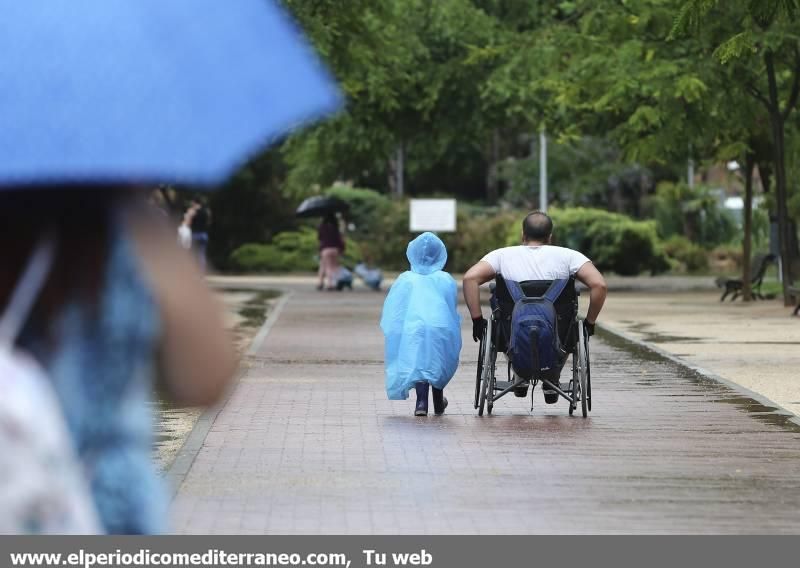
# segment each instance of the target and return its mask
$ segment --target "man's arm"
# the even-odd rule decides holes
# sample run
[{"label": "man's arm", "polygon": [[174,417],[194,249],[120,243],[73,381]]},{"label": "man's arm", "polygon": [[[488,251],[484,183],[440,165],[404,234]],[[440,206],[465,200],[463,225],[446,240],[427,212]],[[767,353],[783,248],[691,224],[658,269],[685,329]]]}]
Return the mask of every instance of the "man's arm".
[{"label": "man's arm", "polygon": [[586,321],[592,325],[595,323],[605,301],[607,294],[607,285],[603,276],[591,262],[585,262],[576,273],[576,278],[588,287],[590,292],[590,299],[586,317]]},{"label": "man's arm", "polygon": [[480,301],[479,286],[491,280],[495,277],[495,270],[487,261],[480,261],[474,265],[464,274],[462,286],[464,298],[468,308],[472,320],[482,317]]}]

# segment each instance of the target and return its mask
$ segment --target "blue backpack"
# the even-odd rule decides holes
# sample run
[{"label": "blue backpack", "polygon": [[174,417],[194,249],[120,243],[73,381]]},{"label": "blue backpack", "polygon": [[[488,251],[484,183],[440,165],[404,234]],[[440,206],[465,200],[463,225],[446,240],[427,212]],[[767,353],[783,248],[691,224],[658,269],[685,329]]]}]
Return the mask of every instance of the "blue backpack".
[{"label": "blue backpack", "polygon": [[557,315],[554,303],[568,283],[569,279],[558,279],[553,281],[544,295],[537,297],[527,297],[518,282],[506,280],[505,284],[514,303],[511,319],[511,335],[509,345],[509,352],[511,365],[517,375],[525,379],[538,378],[542,371],[560,370],[565,359],[566,353],[561,344],[557,327]]}]

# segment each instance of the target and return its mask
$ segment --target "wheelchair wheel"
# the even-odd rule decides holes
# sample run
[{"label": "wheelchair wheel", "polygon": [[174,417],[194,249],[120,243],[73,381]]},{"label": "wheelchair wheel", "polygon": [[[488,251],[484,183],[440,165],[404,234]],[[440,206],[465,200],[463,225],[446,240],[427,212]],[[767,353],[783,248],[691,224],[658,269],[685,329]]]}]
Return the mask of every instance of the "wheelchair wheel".
[{"label": "wheelchair wheel", "polygon": [[582,415],[585,418],[588,414],[588,394],[587,390],[588,376],[588,339],[585,335],[583,325],[578,325],[578,342],[577,346],[578,358],[578,384],[580,396]]},{"label": "wheelchair wheel", "polygon": [[477,365],[474,400],[474,408],[478,409],[479,405],[483,371],[484,355],[484,350],[487,339],[485,330],[484,333],[479,344],[478,363]]},{"label": "wheelchair wheel", "polygon": [[579,388],[579,372],[578,353],[576,348],[576,352],[572,356],[572,378],[570,382],[570,392],[572,399],[569,404],[569,415],[572,416],[577,406],[576,402],[577,398],[575,398]]},{"label": "wheelchair wheel", "polygon": [[489,382],[487,386],[487,411],[490,416],[492,414],[493,406],[493,395],[495,391],[495,385],[496,379],[494,369],[494,357],[491,357],[490,365]]},{"label": "wheelchair wheel", "polygon": [[586,388],[585,395],[587,402],[588,411],[591,412],[592,407],[591,398],[591,370],[590,359],[589,336],[584,336],[585,346],[586,375]]},{"label": "wheelchair wheel", "polygon": [[491,382],[494,374],[494,361],[492,356],[493,318],[487,319],[487,324],[482,345],[483,349],[479,357],[482,361],[480,389],[478,404],[478,415],[482,417],[487,400],[487,396],[489,399],[489,410],[490,414],[492,405],[491,400],[493,393]]}]

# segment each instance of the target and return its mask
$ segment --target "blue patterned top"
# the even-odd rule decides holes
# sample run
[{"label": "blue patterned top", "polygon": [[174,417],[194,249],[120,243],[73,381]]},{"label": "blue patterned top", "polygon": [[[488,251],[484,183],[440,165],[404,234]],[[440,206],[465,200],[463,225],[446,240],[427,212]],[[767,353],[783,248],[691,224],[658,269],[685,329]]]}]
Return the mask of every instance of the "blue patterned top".
[{"label": "blue patterned top", "polygon": [[166,516],[167,499],[152,463],[152,420],[150,404],[155,351],[161,328],[156,302],[143,279],[131,243],[119,228],[110,245],[107,271],[99,304],[91,307],[75,303],[68,305],[56,322],[56,349],[44,350],[41,338],[26,336],[21,343],[32,351],[46,367],[61,400],[68,425],[88,475],[99,515],[106,531],[113,534],[151,534],[161,532]]}]

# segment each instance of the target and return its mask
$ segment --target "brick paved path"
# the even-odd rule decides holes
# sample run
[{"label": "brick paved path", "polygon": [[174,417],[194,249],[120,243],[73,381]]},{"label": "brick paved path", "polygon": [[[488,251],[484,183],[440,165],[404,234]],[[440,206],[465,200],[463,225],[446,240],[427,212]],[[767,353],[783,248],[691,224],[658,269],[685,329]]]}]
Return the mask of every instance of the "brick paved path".
[{"label": "brick paved path", "polygon": [[494,416],[479,418],[471,405],[477,349],[465,325],[461,368],[446,392],[451,403],[444,417],[413,418],[411,402],[387,402],[383,391],[382,340],[377,323],[383,296],[362,291],[338,294],[296,289],[232,395],[215,420],[182,483],[174,503],[174,528],[179,533],[561,533],[565,532],[684,533],[800,533],[800,427],[726,387],[687,376],[675,365],[598,340],[593,342],[594,411],[588,419],[568,416],[566,402],[546,407],[537,391],[533,414],[528,413],[530,400],[507,396],[496,403]]}]

